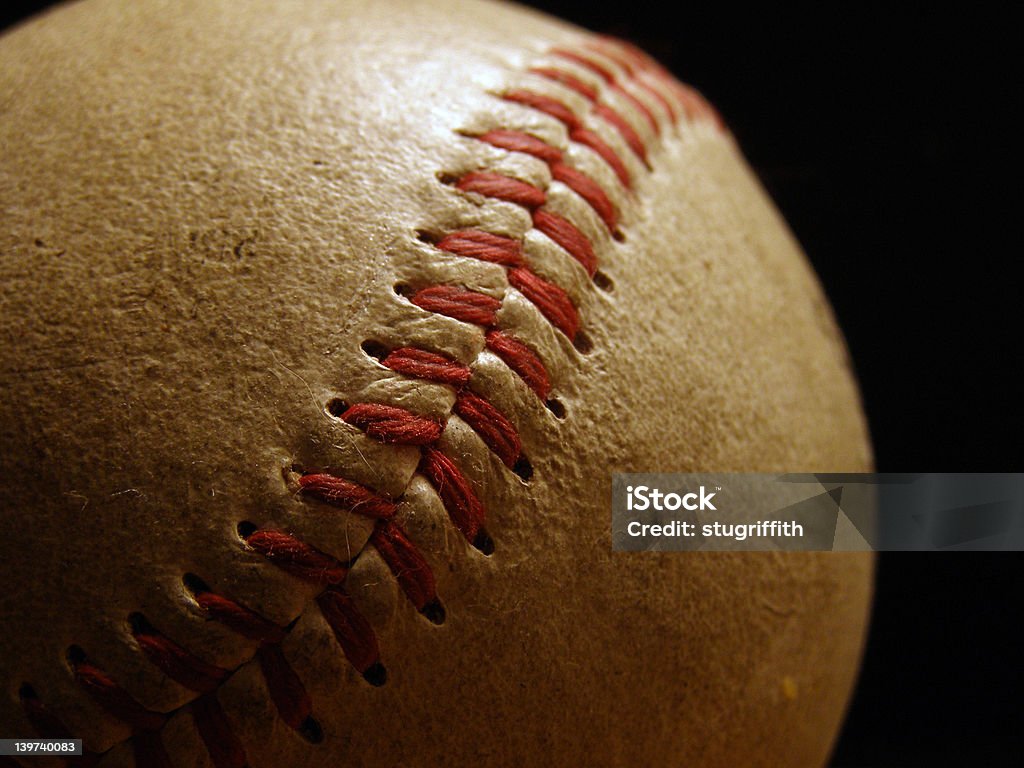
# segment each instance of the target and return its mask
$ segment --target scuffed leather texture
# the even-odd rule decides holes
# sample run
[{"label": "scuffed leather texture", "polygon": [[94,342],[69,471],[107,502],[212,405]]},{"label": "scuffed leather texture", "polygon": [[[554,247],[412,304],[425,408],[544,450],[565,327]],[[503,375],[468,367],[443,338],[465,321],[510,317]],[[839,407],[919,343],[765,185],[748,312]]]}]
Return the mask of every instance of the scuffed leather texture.
[{"label": "scuffed leather texture", "polygon": [[[841,340],[815,276],[729,137],[707,120],[662,121],[660,135],[591,73],[559,63],[602,91],[645,139],[648,169],[605,122],[586,119],[627,164],[635,184],[627,191],[595,153],[568,140],[564,124],[499,95],[522,84],[586,110],[575,95],[526,71],[550,61],[551,46],[585,43],[587,33],[516,7],[455,0],[352,2],[85,0],[34,19],[0,40],[0,227],[2,438],[0,465],[0,736],[34,736],[18,696],[24,682],[108,766],[132,765],[131,733],[77,686],[65,654],[75,644],[147,708],[173,713],[161,735],[174,766],[212,765],[186,706],[196,695],[165,676],[138,650],[127,620],[136,611],[194,654],[234,672],[216,693],[254,768],[301,765],[821,766],[826,760],[856,672],[869,602],[871,563],[867,556],[830,554],[613,554],[610,550],[611,471],[864,471],[872,465],[866,429]],[[449,421],[441,441],[483,500],[496,550],[489,558],[468,545],[453,527],[433,487],[417,472],[418,448],[383,445],[326,412],[330,399],[391,404]],[[377,632],[389,682],[373,688],[349,665],[312,601],[317,591],[243,545],[238,522],[285,530],[355,566],[344,584]],[[401,500],[399,517],[435,573],[448,621],[436,627],[415,611],[368,540],[372,521],[297,495],[286,478],[292,468],[333,472]],[[187,572],[291,630],[282,650],[311,695],[325,739],[312,745],[279,720],[253,657],[256,645],[202,615],[181,583]],[[510,471],[452,411],[453,390],[391,372],[361,350],[366,341],[429,348],[473,366],[472,385],[514,421],[535,473],[528,483]],[[503,268],[442,252],[418,236],[472,226],[525,238],[527,259],[575,301],[591,351],[578,352],[510,283]],[[394,287],[460,284],[504,300],[499,320],[536,350],[567,413],[560,420],[485,346],[481,328],[414,307]],[[444,181],[476,169],[501,172],[546,188],[552,205],[589,236],[609,285],[599,287],[515,205],[462,192]],[[620,210],[623,240],[613,240],[589,207],[534,158],[486,145],[471,136],[496,126],[540,135],[601,184]]]}]

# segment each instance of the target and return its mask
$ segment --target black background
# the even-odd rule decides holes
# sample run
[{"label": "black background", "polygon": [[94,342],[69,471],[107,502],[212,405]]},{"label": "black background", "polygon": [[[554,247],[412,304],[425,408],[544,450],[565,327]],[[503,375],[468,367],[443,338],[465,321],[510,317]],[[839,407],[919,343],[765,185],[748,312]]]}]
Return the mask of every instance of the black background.
[{"label": "black background", "polygon": [[[917,10],[880,6],[785,8],[732,3],[678,4],[535,2],[536,6],[596,31],[618,34],[639,44],[715,102],[816,267],[847,338],[860,380],[880,471],[1019,471],[1022,409],[1017,372],[1020,361],[1020,280],[1014,275],[1023,251],[1011,234],[1020,215],[1020,187],[1010,163],[1010,107],[1020,102],[1020,81],[1008,59],[1019,46],[1011,19],[970,5],[955,12],[937,4]],[[1022,621],[1022,555],[1008,554],[884,554],[879,557],[876,604],[862,675],[832,762],[833,767],[1018,766],[1024,753],[1024,657],[1016,625]],[[48,3],[6,7],[0,14],[3,27]]]}]

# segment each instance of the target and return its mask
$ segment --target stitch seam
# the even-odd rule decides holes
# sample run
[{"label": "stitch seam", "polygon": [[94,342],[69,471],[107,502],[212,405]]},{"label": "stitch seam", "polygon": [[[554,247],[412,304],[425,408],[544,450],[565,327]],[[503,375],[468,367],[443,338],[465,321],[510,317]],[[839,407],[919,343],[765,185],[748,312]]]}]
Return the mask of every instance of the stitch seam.
[{"label": "stitch seam", "polygon": [[[624,42],[597,36],[573,48],[561,46],[547,51],[558,63],[531,67],[527,72],[585,99],[590,115],[609,126],[644,167],[650,170],[647,144],[625,116],[605,100],[612,93],[636,113],[658,141],[662,137],[663,122],[638,93],[651,100],[673,126],[681,119],[710,122],[724,132],[722,120],[697,91],[679,82],[643,52]],[[322,587],[314,599],[348,661],[374,686],[387,682],[375,634],[342,585],[356,556],[346,564],[288,534],[242,523],[238,532],[246,546],[295,577]],[[470,482],[438,445],[446,424],[393,406],[361,402],[333,415],[383,443],[420,446],[421,460],[416,470],[433,485],[454,526],[479,550],[489,555],[495,546],[484,526],[484,509]],[[299,475],[295,486],[302,495],[376,520],[367,544],[378,551],[413,606],[430,621],[441,624],[446,617],[429,564],[394,518],[400,497],[389,498],[343,477],[313,472]],[[188,703],[197,730],[216,768],[242,768],[246,763],[245,751],[215,696],[220,685],[251,658],[228,670],[206,663],[164,634],[139,613],[128,618],[140,651],[168,677],[198,695]],[[205,615],[259,644],[254,654],[282,721],[314,742],[322,738],[308,694],[279,648],[290,627],[280,627],[245,606],[212,592],[199,577],[187,573],[183,582]],[[514,423],[482,395],[469,389],[472,367],[425,349],[401,347],[388,351],[379,363],[401,374],[451,386],[457,394],[451,412],[468,424],[500,461],[525,480],[532,474]],[[573,342],[580,336],[580,314],[564,289],[534,273],[522,254],[522,240],[475,229],[447,232],[432,244],[439,251],[504,266],[509,286],[523,294],[549,323]],[[452,285],[425,286],[406,297],[413,306],[483,327],[486,345],[543,402],[553,387],[543,362],[527,345],[497,324],[502,300]],[[546,189],[490,171],[473,171],[454,181],[456,190],[519,205],[531,214],[532,227],[548,237],[595,278],[598,263],[591,240],[568,219],[548,209]],[[104,671],[91,664],[83,649],[71,647],[68,664],[80,685],[102,708],[131,727],[136,763],[158,766],[169,762],[158,732],[172,713],[153,712],[140,705]],[[553,180],[566,185],[587,204],[613,237],[619,238],[619,212],[599,183],[566,160],[563,151],[523,131],[500,127],[473,137],[497,148],[527,154],[547,164]],[[608,166],[627,194],[632,190],[633,176],[615,150],[563,101],[528,88],[510,88],[499,95],[504,100],[546,114],[566,126],[568,141],[589,149]],[[69,732],[26,683],[19,692],[28,720],[41,737],[60,738]],[[597,88],[573,72],[572,67],[601,81]],[[82,762],[94,762],[100,756],[88,753]]]}]

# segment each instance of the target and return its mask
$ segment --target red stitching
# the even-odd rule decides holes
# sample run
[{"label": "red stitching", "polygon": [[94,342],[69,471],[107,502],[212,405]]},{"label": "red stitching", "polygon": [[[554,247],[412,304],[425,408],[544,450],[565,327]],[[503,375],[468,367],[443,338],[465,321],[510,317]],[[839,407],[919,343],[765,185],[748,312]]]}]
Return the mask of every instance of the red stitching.
[{"label": "red stitching", "polygon": [[639,77],[643,68],[638,66],[624,53],[616,49],[611,45],[602,44],[606,41],[597,42],[593,41],[584,41],[580,46],[601,55],[607,57],[613,61],[626,73],[627,77],[634,79]]},{"label": "red stitching", "polygon": [[312,711],[312,702],[299,677],[287,661],[279,645],[275,644],[264,644],[257,651],[257,659],[271,698],[284,722],[295,730],[300,730]]},{"label": "red stitching", "polygon": [[477,138],[500,148],[532,155],[549,164],[562,162],[562,151],[540,139],[520,131],[506,130],[492,130],[484,133]]},{"label": "red stitching", "polygon": [[469,483],[451,459],[439,450],[429,447],[424,450],[420,467],[437,491],[453,522],[467,540],[483,550],[480,538],[482,534],[486,537],[483,525],[485,515],[482,504]]},{"label": "red stitching", "polygon": [[[614,231],[617,223],[617,216],[614,206],[600,185],[583,172],[564,163],[561,151],[540,139],[520,131],[488,131],[477,138],[497,147],[534,156],[548,164],[554,178],[568,186],[587,201],[602,219],[610,230]],[[502,261],[486,258],[508,266],[517,266],[513,257]],[[437,246],[443,250],[451,250],[451,248],[442,248],[443,239]],[[521,264],[521,255],[517,249],[516,256]]]},{"label": "red stitching", "polygon": [[579,144],[588,147],[602,158],[613,170],[621,184],[626,188],[631,188],[632,184],[630,173],[616,152],[609,146],[594,132],[584,128],[579,128],[570,131],[570,139]]},{"label": "red stitching", "polygon": [[636,65],[625,53],[610,46],[588,41],[583,44],[586,48],[610,59],[620,66],[633,83],[641,88],[659,103],[669,116],[673,126],[678,122],[679,114],[671,102],[663,94],[644,79],[648,73],[646,68]]},{"label": "red stitching", "polygon": [[302,580],[325,586],[342,583],[348,571],[347,566],[331,556],[320,551],[289,534],[272,530],[255,530],[245,540],[249,547],[265,557],[272,563],[292,575]]},{"label": "red stitching", "polygon": [[205,745],[212,762],[216,768],[245,768],[248,761],[243,747],[235,734],[230,722],[220,706],[215,694],[206,694],[193,701],[191,707],[194,722],[198,732]]},{"label": "red stitching", "polygon": [[617,226],[617,216],[614,206],[602,188],[584,172],[560,162],[551,165],[553,178],[567,185],[583,198],[591,206],[604,222],[608,229],[614,232]]},{"label": "red stitching", "polygon": [[[399,525],[391,521],[381,521],[376,526],[370,540],[387,564],[410,601],[421,613],[428,614],[441,608],[436,591],[436,582],[432,571],[424,558],[415,547]],[[435,449],[427,448],[428,452]]]},{"label": "red stitching", "polygon": [[547,371],[537,356],[523,343],[510,334],[496,330],[492,330],[487,333],[486,338],[487,347],[502,359],[537,395],[541,400],[546,400],[550,392],[551,387]]},{"label": "red stitching", "polygon": [[217,594],[204,590],[193,594],[194,599],[203,611],[212,618],[224,624],[233,631],[247,638],[264,643],[280,643],[286,636],[285,630],[251,610]]},{"label": "red stitching", "polygon": [[614,150],[610,147],[596,134],[584,127],[580,120],[570,108],[556,99],[523,89],[514,89],[503,93],[503,99],[538,110],[560,121],[568,128],[570,140],[590,148],[604,160],[614,171],[622,184],[629,189],[631,185],[630,174]]},{"label": "red stitching", "polygon": [[486,172],[472,172],[459,179],[456,185],[461,191],[472,192],[517,204],[531,209],[541,207],[546,202],[546,195],[544,191],[530,184],[501,174]]},{"label": "red stitching", "polygon": [[152,731],[158,730],[163,724],[166,718],[162,714],[148,710],[140,704],[111,678],[98,668],[84,660],[72,662],[72,669],[77,682],[94,701],[110,714],[126,723],[135,730]]},{"label": "red stitching", "polygon": [[579,329],[579,319],[578,314],[565,291],[558,286],[539,277],[525,268],[516,268],[508,272],[509,283],[518,290],[535,305],[549,322],[564,333],[570,340],[574,339]]},{"label": "red stitching", "polygon": [[168,677],[186,688],[201,693],[209,693],[218,687],[228,674],[228,670],[207,663],[157,631],[139,614],[132,618],[132,633],[140,648],[147,658]]},{"label": "red stitching", "polygon": [[394,349],[381,363],[395,371],[407,375],[449,385],[458,389],[467,384],[471,376],[471,369],[442,355],[410,347]]},{"label": "red stitching", "polygon": [[421,289],[409,298],[412,303],[427,311],[442,314],[464,322],[488,326],[496,324],[496,314],[502,304],[499,300],[485,294],[453,286],[440,285]]},{"label": "red stitching", "polygon": [[[532,210],[534,227],[548,236],[561,246],[582,264],[591,277],[596,270],[596,258],[589,240],[568,220],[541,207],[545,201],[545,193],[532,185],[499,174],[473,173],[462,178],[458,184],[460,189],[516,203]],[[456,295],[457,290],[447,286],[445,293],[449,298]],[[424,309],[429,308],[415,299],[425,292],[420,290],[412,300]],[[473,306],[479,306],[486,301],[481,299],[473,299]],[[463,292],[460,302],[467,300],[469,292]],[[467,320],[483,324],[484,320]],[[435,287],[426,291],[439,291]],[[447,310],[442,314],[450,314]],[[492,319],[488,324],[494,324]]]},{"label": "red stitching", "polygon": [[284,722],[296,730],[301,729],[311,714],[312,703],[300,679],[288,663],[278,645],[286,635],[285,630],[251,610],[229,599],[209,591],[205,584],[195,584],[193,591],[193,597],[202,610],[211,618],[219,621],[229,628],[245,637],[261,642],[256,654],[260,669],[274,703]]},{"label": "red stitching", "polygon": [[625,119],[616,111],[607,105],[599,103],[593,107],[594,113],[613,126],[619,133],[633,152],[649,168],[646,149],[640,136]]},{"label": "red stitching", "polygon": [[[571,88],[587,98],[591,103],[594,114],[611,124],[620,134],[634,153],[647,165],[646,149],[642,140],[626,119],[610,106],[599,101],[597,92],[582,84],[578,79],[556,68],[538,68],[535,73]],[[598,73],[611,89],[619,93],[644,115],[645,119],[650,123],[656,135],[660,135],[660,126],[655,117],[645,105],[619,85],[612,74],[595,62],[587,68]],[[573,114],[573,125],[547,109],[535,106],[564,122],[571,130],[583,127]],[[588,60],[584,57],[578,55],[572,60],[579,62]],[[538,101],[545,107],[550,106]]]},{"label": "red stitching", "polygon": [[497,264],[508,267],[521,266],[525,264],[522,254],[522,247],[520,241],[510,238],[478,230],[463,230],[448,234],[437,243],[437,248],[451,253]]},{"label": "red stitching", "polygon": [[631,105],[641,113],[656,135],[660,136],[661,128],[655,116],[644,103],[635,96],[624,89],[613,72],[595,60],[580,53],[562,48],[557,48],[552,51],[553,54],[566,59],[596,74],[614,91],[630,102]]},{"label": "red stitching", "polygon": [[395,513],[396,505],[391,501],[361,485],[340,477],[324,473],[313,473],[300,477],[298,483],[303,494],[367,517],[376,518],[391,518]]},{"label": "red stitching", "polygon": [[385,677],[384,669],[380,662],[380,654],[376,636],[369,622],[356,608],[350,596],[340,587],[330,587],[317,598],[318,607],[331,629],[344,654],[354,668],[377,685],[383,684]]},{"label": "red stitching", "polygon": [[[315,601],[347,659],[371,684],[381,685],[386,678],[374,629],[342,587],[350,566],[282,531],[254,529],[242,535],[247,546],[284,571],[322,588]],[[445,423],[380,403],[358,403],[347,408],[339,417],[383,443],[421,446],[419,470],[434,487],[456,529],[487,555],[494,546],[484,527],[484,507],[469,481],[438,445]],[[297,483],[300,494],[377,520],[368,543],[376,548],[415,608],[439,624],[445,617],[429,564],[396,521],[397,503],[353,481],[322,472],[301,474]],[[550,53],[586,69],[635,108],[658,136],[663,128],[656,114],[595,56],[607,58],[625,74],[629,85],[649,95],[675,124],[681,112],[690,120],[707,120],[725,131],[721,117],[697,90],[678,82],[647,55],[627,43],[603,38],[582,43],[583,52],[561,48]],[[214,694],[231,671],[208,663],[162,634],[139,614],[132,614],[132,632],[143,654],[169,678],[200,695],[189,704],[196,727],[216,768],[241,768],[247,763],[244,750]],[[195,582],[190,588],[197,605],[207,616],[259,644],[255,656],[282,720],[295,730],[305,729],[312,722],[310,697],[279,647],[288,631],[251,610]],[[444,355],[413,347],[398,347],[385,355],[380,364],[398,373],[454,387],[457,395],[453,409],[506,466],[517,468],[524,460],[519,434],[512,422],[480,394],[468,390],[471,368]],[[495,328],[500,299],[458,286],[435,285],[418,289],[408,299],[419,308],[483,327],[486,345],[543,401],[551,394],[548,371],[534,351],[513,335]],[[447,232],[435,245],[441,251],[505,266],[510,286],[520,291],[554,327],[573,339],[579,329],[579,314],[563,289],[531,272],[523,256],[521,240],[476,229]],[[130,726],[137,765],[170,766],[159,732],[169,716],[145,708],[75,647],[68,656],[77,683],[101,708]],[[531,212],[533,227],[548,236],[594,275],[597,263],[590,239],[570,221],[545,209],[546,190],[498,173],[477,170],[456,180],[458,190],[518,204]],[[610,231],[615,234],[619,215],[600,183],[568,163],[562,150],[524,132],[498,128],[476,137],[498,148],[528,154],[548,164],[553,180],[563,183],[587,202]],[[566,126],[569,140],[592,150],[610,167],[623,187],[631,187],[631,176],[618,154],[562,101],[525,89],[510,89],[502,98],[548,115]],[[537,66],[528,71],[571,90],[589,102],[591,113],[613,127],[637,157],[647,165],[647,146],[625,118],[601,99],[601,91],[561,67]],[[40,737],[67,738],[68,731],[26,684],[19,693],[26,718]],[[77,764],[93,764],[99,756],[88,752]]]},{"label": "red stitching", "polygon": [[351,406],[339,417],[344,421],[365,431],[367,435],[387,444],[424,445],[435,442],[440,436],[444,426],[434,420],[417,416],[404,409],[375,403],[362,403]]},{"label": "red stitching", "polygon": [[488,446],[511,469],[519,458],[521,450],[521,441],[515,428],[506,417],[485,399],[469,391],[463,391],[457,398],[454,408],[455,412],[477,432]]},{"label": "red stitching", "polygon": [[599,91],[565,70],[555,67],[532,67],[527,71],[544,78],[562,84],[592,102],[597,100]]},{"label": "red stitching", "polygon": [[542,232],[564,249],[583,266],[589,276],[593,277],[597,267],[597,260],[590,241],[578,228],[565,218],[541,208],[533,213],[533,223],[535,228]]},{"label": "red stitching", "polygon": [[545,113],[561,122],[571,131],[582,128],[581,121],[569,107],[554,98],[523,89],[515,89],[504,92],[503,99],[529,107]]}]

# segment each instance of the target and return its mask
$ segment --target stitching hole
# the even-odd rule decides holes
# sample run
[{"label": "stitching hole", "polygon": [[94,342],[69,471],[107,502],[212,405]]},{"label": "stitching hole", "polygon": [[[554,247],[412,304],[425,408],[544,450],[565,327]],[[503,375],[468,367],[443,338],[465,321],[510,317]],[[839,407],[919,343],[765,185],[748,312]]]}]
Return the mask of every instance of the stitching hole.
[{"label": "stitching hole", "polygon": [[593,281],[596,287],[608,293],[614,292],[614,283],[610,277],[605,273],[601,271],[596,271],[593,277]]},{"label": "stitching hole", "polygon": [[381,687],[387,682],[387,671],[383,664],[376,662],[366,669],[363,673],[364,679],[371,685],[375,687]]},{"label": "stitching hole", "polygon": [[527,482],[532,479],[534,470],[530,461],[525,455],[520,455],[512,468],[513,472],[523,480]]},{"label": "stitching hole", "polygon": [[318,721],[313,717],[309,716],[301,723],[298,729],[298,733],[308,742],[314,744],[318,744],[323,741],[324,735],[322,727]]},{"label": "stitching hole", "polygon": [[495,546],[493,540],[487,531],[481,528],[472,542],[472,546],[486,556],[492,555],[495,550]]},{"label": "stitching hole", "polygon": [[369,339],[363,341],[361,345],[362,351],[370,357],[379,362],[386,358],[390,351],[387,346],[380,342]]},{"label": "stitching hole", "polygon": [[348,404],[343,400],[339,398],[333,398],[327,403],[326,408],[327,412],[332,416],[339,418],[348,410]]},{"label": "stitching hole", "polygon": [[86,655],[81,646],[75,645],[71,645],[67,650],[66,655],[68,660],[72,665],[76,666],[85,662],[86,660]]},{"label": "stitching hole", "polygon": [[555,398],[546,400],[545,405],[552,414],[557,418],[561,420],[565,419],[567,415],[567,411],[563,403],[559,400]]},{"label": "stitching hole", "polygon": [[576,333],[576,334],[573,340],[573,345],[580,354],[589,354],[593,349],[593,344],[588,334],[581,330]]},{"label": "stitching hole", "polygon": [[446,619],[446,610],[438,598],[423,606],[421,613],[432,623],[439,626],[444,624]]}]

